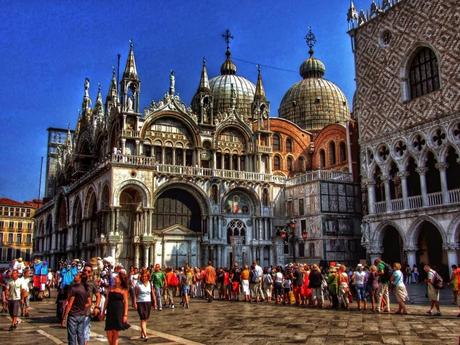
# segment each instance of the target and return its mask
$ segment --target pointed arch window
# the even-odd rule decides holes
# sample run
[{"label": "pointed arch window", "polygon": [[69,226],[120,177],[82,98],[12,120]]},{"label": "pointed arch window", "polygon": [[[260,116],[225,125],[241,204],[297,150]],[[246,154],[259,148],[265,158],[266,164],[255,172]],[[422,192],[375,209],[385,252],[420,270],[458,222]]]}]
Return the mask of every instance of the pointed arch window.
[{"label": "pointed arch window", "polygon": [[274,134],[273,137],[273,150],[276,151],[280,151],[281,149],[280,141],[280,137],[279,134]]},{"label": "pointed arch window", "polygon": [[319,153],[320,157],[320,169],[326,168],[325,167],[325,152],[322,148]]},{"label": "pointed arch window", "polygon": [[408,73],[410,97],[412,99],[428,94],[440,88],[438,62],[435,54],[429,47],[422,47],[415,52],[410,62]]},{"label": "pointed arch window", "polygon": [[288,157],[287,160],[287,168],[289,172],[292,172],[293,170],[293,161],[292,157]]},{"label": "pointed arch window", "polygon": [[273,170],[281,170],[281,160],[279,156],[275,156],[274,159],[274,163]]},{"label": "pointed arch window", "polygon": [[286,141],[286,152],[291,153],[293,152],[293,144],[291,139],[289,138],[287,138]]},{"label": "pointed arch window", "polygon": [[336,163],[336,150],[335,141],[334,143],[333,141],[329,143],[329,161],[330,165],[335,165]]}]

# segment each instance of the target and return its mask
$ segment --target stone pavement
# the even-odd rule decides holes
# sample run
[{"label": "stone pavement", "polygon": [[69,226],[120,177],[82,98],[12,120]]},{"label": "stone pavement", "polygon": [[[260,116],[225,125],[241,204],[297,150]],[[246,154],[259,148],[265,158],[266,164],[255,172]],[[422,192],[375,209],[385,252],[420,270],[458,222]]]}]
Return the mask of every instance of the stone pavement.
[{"label": "stone pavement", "polygon": [[[459,309],[452,305],[441,305],[443,315],[439,317],[425,315],[427,307],[423,300],[423,288],[411,288],[416,301],[424,304],[409,305],[410,315],[376,314],[368,312],[320,310],[299,307],[271,305],[263,303],[224,302],[218,301],[207,303],[202,300],[192,300],[191,309],[175,308],[152,313],[148,326],[150,330],[149,338],[146,344],[191,344],[227,344],[238,345],[251,344],[255,345],[270,344],[354,344],[395,344],[414,345],[433,344],[442,345],[459,344],[460,326],[460,318],[456,318]],[[9,319],[4,313],[0,317],[0,344],[41,344],[66,344],[66,330],[61,328],[54,319],[55,309],[54,299],[32,303],[31,317],[23,320],[16,331],[8,333]],[[120,344],[139,344],[144,342],[139,339],[138,317],[134,310],[130,310],[129,315],[130,329],[121,333]],[[92,322],[92,337],[91,344],[108,344],[104,330],[104,322]],[[448,291],[443,291],[445,300],[449,298]]]}]

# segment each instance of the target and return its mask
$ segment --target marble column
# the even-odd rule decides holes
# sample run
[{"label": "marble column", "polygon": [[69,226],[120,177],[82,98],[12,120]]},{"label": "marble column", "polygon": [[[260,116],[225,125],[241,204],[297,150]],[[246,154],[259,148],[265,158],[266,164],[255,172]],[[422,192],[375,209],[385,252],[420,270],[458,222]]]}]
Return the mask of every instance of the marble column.
[{"label": "marble column", "polygon": [[408,266],[412,268],[415,264],[416,266],[416,249],[414,248],[409,248],[405,249],[407,260],[407,262]]},{"label": "marble column", "polygon": [[126,143],[126,139],[124,138],[122,138],[121,141],[122,146],[121,149],[123,155],[125,155]]},{"label": "marble column", "polygon": [[439,170],[441,187],[442,196],[442,200],[443,204],[448,204],[450,201],[447,182],[447,176],[446,174],[447,164],[442,162],[440,162],[436,164],[436,168]]},{"label": "marble column", "polygon": [[385,175],[382,180],[383,180],[384,184],[385,196],[386,212],[390,212],[392,209],[391,204],[391,200],[390,181],[390,177]]},{"label": "marble column", "polygon": [[419,174],[420,180],[421,192],[422,196],[422,200],[423,206],[428,206],[429,202],[428,199],[426,181],[426,176],[427,168],[425,167],[420,167],[416,169]]},{"label": "marble column", "polygon": [[140,268],[139,267],[140,251],[139,244],[136,243],[134,246],[135,246],[134,263],[135,267],[136,267]]},{"label": "marble column", "polygon": [[447,258],[450,276],[452,273],[452,268],[451,268],[454,264],[458,265],[458,261],[457,252],[458,249],[456,245],[454,244],[449,244],[444,248],[447,252]]},{"label": "marble column", "polygon": [[150,263],[150,245],[148,244],[144,244],[144,267],[148,268]]},{"label": "marble column", "polygon": [[408,209],[409,208],[408,195],[407,182],[408,172],[404,172],[406,171],[402,172],[399,172],[398,175],[400,177],[401,181],[402,196],[403,202],[403,207],[404,209]]},{"label": "marble column", "polygon": [[370,214],[374,214],[375,212],[375,181],[371,180],[370,179],[367,183],[368,193],[368,209]]}]

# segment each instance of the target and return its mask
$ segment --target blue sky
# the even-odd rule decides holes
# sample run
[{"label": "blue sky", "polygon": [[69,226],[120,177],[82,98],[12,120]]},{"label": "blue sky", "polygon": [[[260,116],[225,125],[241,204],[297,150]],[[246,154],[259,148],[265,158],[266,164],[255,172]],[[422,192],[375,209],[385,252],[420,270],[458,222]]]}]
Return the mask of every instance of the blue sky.
[{"label": "blue sky", "polygon": [[[46,158],[47,127],[75,127],[82,98],[84,77],[91,79],[91,95],[94,100],[99,82],[105,97],[111,76],[112,65],[116,65],[116,54],[120,53],[123,68],[129,46],[129,39],[134,39],[136,60],[141,82],[141,104],[143,108],[153,100],[159,100],[167,90],[170,70],[174,69],[176,77],[176,90],[185,102],[189,104],[198,84],[202,58],[207,57],[209,77],[216,76],[225,57],[225,43],[221,36],[228,27],[235,38],[231,44],[232,55],[238,68],[238,73],[255,82],[257,74],[256,63],[276,67],[284,70],[262,67],[263,77],[272,115],[276,115],[281,98],[291,85],[300,79],[298,68],[309,52],[304,40],[308,26],[312,27],[317,39],[315,53],[326,65],[326,78],[338,84],[350,100],[354,91],[354,64],[347,29],[346,14],[349,0],[297,0],[223,1],[219,0],[187,1],[183,0],[133,1],[69,1],[65,0],[29,1],[0,1],[0,73],[2,81],[0,96],[0,195],[19,200],[37,198],[40,166],[40,156]],[[355,1],[358,7],[368,7],[370,0]],[[238,58],[252,63],[240,62]]]}]

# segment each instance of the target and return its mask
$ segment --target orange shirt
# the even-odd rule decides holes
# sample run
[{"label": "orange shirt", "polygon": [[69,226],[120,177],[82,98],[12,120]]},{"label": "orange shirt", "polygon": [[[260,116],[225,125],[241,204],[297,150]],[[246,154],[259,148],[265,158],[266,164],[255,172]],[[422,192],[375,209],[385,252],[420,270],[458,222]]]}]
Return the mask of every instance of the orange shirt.
[{"label": "orange shirt", "polygon": [[241,279],[244,280],[248,280],[250,276],[250,271],[247,269],[246,269],[242,271],[241,274]]},{"label": "orange shirt", "polygon": [[205,275],[205,280],[207,284],[215,284],[216,282],[216,272],[213,266],[207,266],[205,270],[206,276]]}]

